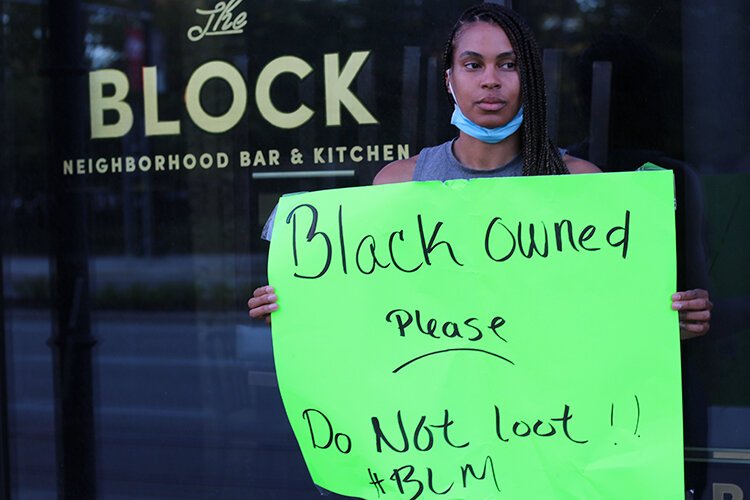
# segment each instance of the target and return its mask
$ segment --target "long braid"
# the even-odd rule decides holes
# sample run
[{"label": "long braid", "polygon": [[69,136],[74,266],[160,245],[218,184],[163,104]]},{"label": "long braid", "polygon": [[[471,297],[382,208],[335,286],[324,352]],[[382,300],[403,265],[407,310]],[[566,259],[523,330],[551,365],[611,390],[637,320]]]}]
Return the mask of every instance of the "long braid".
[{"label": "long braid", "polygon": [[[569,173],[558,150],[550,140],[547,132],[545,83],[539,49],[532,31],[523,19],[515,11],[494,3],[482,3],[468,9],[461,16],[451,32],[443,52],[443,74],[451,68],[455,39],[465,25],[480,21],[494,24],[503,29],[514,50],[520,76],[521,92],[524,109],[524,118],[522,129],[523,175],[552,175]],[[450,93],[446,87],[446,92],[451,99]]]}]

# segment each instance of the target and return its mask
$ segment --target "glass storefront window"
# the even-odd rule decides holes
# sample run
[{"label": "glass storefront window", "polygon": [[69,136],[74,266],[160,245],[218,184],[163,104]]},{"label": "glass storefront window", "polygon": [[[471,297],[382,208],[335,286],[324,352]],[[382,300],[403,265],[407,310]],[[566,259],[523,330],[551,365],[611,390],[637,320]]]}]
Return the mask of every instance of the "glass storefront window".
[{"label": "glass storefront window", "polygon": [[[383,165],[455,136],[440,71],[444,40],[461,11],[474,2],[456,1],[237,0],[56,2],[0,0],[2,23],[0,101],[1,342],[4,349],[0,427],[3,445],[0,498],[52,498],[60,491],[71,498],[313,498],[320,495],[310,479],[284,413],[275,378],[269,326],[248,319],[246,302],[255,287],[265,284],[268,244],[259,237],[267,219],[282,194],[369,184]],[[512,6],[530,21],[544,54],[550,135],[558,145],[611,171],[632,170],[651,160],[677,172],[680,287],[709,289],[715,306],[710,334],[683,343],[687,467],[705,498],[738,498],[750,492],[750,453],[748,371],[748,239],[746,235],[749,119],[747,46],[748,7],[741,0],[700,1],[516,0]]]}]

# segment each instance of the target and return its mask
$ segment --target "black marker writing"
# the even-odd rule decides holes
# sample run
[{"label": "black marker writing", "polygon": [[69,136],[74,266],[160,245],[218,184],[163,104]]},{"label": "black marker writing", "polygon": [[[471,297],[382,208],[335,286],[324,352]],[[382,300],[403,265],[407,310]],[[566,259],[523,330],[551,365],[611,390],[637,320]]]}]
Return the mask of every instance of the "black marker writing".
[{"label": "black marker writing", "polygon": [[[433,339],[460,339],[470,342],[477,342],[485,337],[485,332],[478,325],[479,319],[475,317],[469,317],[460,322],[430,318],[423,320],[423,315],[419,309],[414,309],[414,313],[405,309],[398,308],[390,311],[384,316],[387,323],[395,323],[400,337],[406,337],[408,332],[412,334],[422,334]],[[465,351],[480,353],[514,364],[510,359],[489,350],[465,347],[456,347],[431,351],[406,361],[392,371],[396,373],[405,367],[417,361],[436,355],[450,352]],[[485,328],[487,333],[491,333],[494,337],[507,343],[506,338],[499,334],[498,330],[506,324],[506,320],[497,314],[488,323]]]},{"label": "black marker writing", "polygon": [[[334,433],[332,424],[324,413],[315,409],[305,409],[302,414],[303,419],[307,420],[312,445],[314,449],[327,449],[334,443],[338,451],[344,454],[348,454],[351,450],[352,445],[351,438],[347,435],[343,433]],[[322,434],[326,436],[325,443],[320,443],[316,441],[316,428],[318,438]],[[317,423],[317,425],[312,424],[314,419]]]},{"label": "black marker writing", "polygon": [[454,348],[450,349],[445,349],[426,353],[407,361],[393,370],[393,374],[397,373],[407,366],[423,359],[437,355],[452,352],[471,352],[483,354],[506,362],[512,365],[514,365],[513,361],[496,353],[481,349],[471,348]]},{"label": "black marker writing", "polygon": [[331,252],[332,248],[330,239],[327,234],[316,231],[318,220],[318,212],[316,208],[309,204],[302,204],[291,210],[286,220],[286,224],[292,223],[292,243],[295,268],[299,266],[299,254],[297,240],[297,211],[302,208],[306,208],[310,210],[311,214],[311,222],[306,237],[306,242],[311,243],[317,237],[321,235],[326,244],[326,260],[320,272],[316,275],[302,275],[295,272],[293,276],[308,279],[315,279],[324,275],[327,271],[331,263]]},{"label": "black marker writing", "polygon": [[[440,232],[445,222],[439,221],[426,225],[421,214],[416,215],[416,227],[412,228],[412,238],[405,238],[405,228],[397,228],[388,234],[387,241],[379,240],[377,234],[365,234],[354,238],[354,244],[349,241],[350,235],[346,230],[344,208],[340,204],[338,208],[337,223],[335,227],[326,229],[321,221],[325,220],[314,205],[306,203],[295,206],[286,217],[286,223],[292,225],[292,249],[295,271],[293,276],[305,279],[319,279],[329,272],[333,261],[334,250],[339,250],[341,272],[348,274],[350,270],[348,260],[350,256],[346,249],[351,248],[354,254],[354,263],[361,274],[368,275],[392,267],[399,272],[408,273],[416,272],[425,264],[429,266],[446,263],[463,267],[451,242],[440,236]],[[308,212],[309,218],[301,219],[301,212]],[[411,255],[412,262],[403,257],[396,257],[400,255]],[[309,219],[307,226],[302,224]]]},{"label": "black marker writing", "polygon": [[432,429],[442,429],[442,437],[444,442],[449,446],[453,448],[463,448],[469,446],[468,442],[461,444],[455,444],[450,436],[449,429],[454,425],[454,421],[450,419],[448,410],[446,409],[441,423],[437,424],[426,424],[426,416],[421,416],[416,426],[411,441],[409,438],[400,409],[397,413],[396,417],[398,428],[398,437],[392,438],[394,444],[388,439],[380,424],[380,420],[377,416],[371,418],[375,440],[376,449],[378,453],[382,453],[384,449],[383,445],[387,446],[390,450],[399,453],[403,453],[407,452],[412,444],[417,451],[428,451],[433,448],[435,439]]},{"label": "black marker writing", "polygon": [[[414,314],[405,309],[397,308],[388,312],[385,317],[386,322],[391,323],[395,322],[400,336],[405,338],[410,326],[415,326],[421,333],[437,339],[441,337],[438,333],[438,325],[441,325],[439,330],[444,338],[461,338],[472,342],[482,340],[484,333],[476,324],[479,320],[475,317],[466,318],[461,323],[449,320],[439,321],[435,318],[428,318],[425,324],[422,318],[422,312],[418,309],[414,309]],[[486,329],[499,339],[506,342],[508,341],[497,332],[506,322],[503,317],[496,315],[487,324]]]},{"label": "black marker writing", "polygon": [[424,229],[421,213],[417,217],[419,230],[422,246],[423,254],[425,262],[429,265],[431,264],[430,255],[435,249],[441,245],[445,245],[450,256],[454,263],[460,266],[464,266],[456,258],[451,245],[446,241],[443,240],[436,243],[435,240],[441,227],[443,226],[443,222],[438,222],[434,227],[428,244],[426,244]]},{"label": "black marker writing", "polygon": [[454,482],[451,482],[449,486],[445,489],[441,491],[436,491],[434,484],[434,477],[433,479],[434,474],[431,468],[427,467],[428,482],[428,487],[431,492],[437,495],[444,495],[448,493],[453,488]]},{"label": "black marker writing", "polygon": [[[494,217],[487,226],[484,243],[485,254],[492,260],[496,262],[503,262],[513,257],[517,249],[524,258],[530,259],[536,256],[540,258],[547,258],[550,254],[550,235],[545,222],[541,221],[541,229],[533,223],[519,221],[516,225],[514,230],[508,227],[501,217]],[[580,249],[590,252],[600,251],[602,246],[595,246],[587,241],[594,239],[598,227],[591,225],[587,225],[578,233],[577,246],[572,222],[566,218],[554,223],[553,236],[557,252],[562,253],[568,248],[579,253]],[[613,248],[622,247],[622,259],[627,258],[628,247],[630,235],[630,210],[625,210],[624,215],[624,224],[611,227],[606,234],[606,242]]]},{"label": "black marker writing", "polygon": [[[570,407],[566,404],[564,407],[563,416],[558,418],[550,418],[548,422],[538,418],[532,427],[525,420],[518,420],[513,423],[512,428],[512,434],[517,437],[524,438],[534,435],[539,437],[546,438],[554,436],[557,432],[557,427],[551,422],[560,422],[564,436],[570,441],[577,444],[585,444],[589,440],[578,440],[572,437],[570,427],[573,416]],[[510,438],[503,434],[503,428],[500,408],[495,404],[495,429],[496,435],[502,442],[509,442]]]},{"label": "black marker writing", "polygon": [[368,472],[370,479],[370,484],[375,486],[377,493],[379,498],[381,494],[386,494],[385,490],[382,484],[385,480],[379,478],[377,473],[374,473],[369,467]]},{"label": "black marker writing", "polygon": [[[483,460],[481,468],[467,462],[460,466],[456,472],[460,475],[460,483],[457,484],[455,480],[448,483],[443,479],[442,486],[438,485],[437,475],[431,467],[425,467],[426,475],[426,481],[420,469],[411,464],[406,464],[392,469],[389,479],[396,489],[398,494],[403,495],[412,500],[419,498],[429,490],[433,495],[440,496],[446,495],[458,487],[465,489],[473,488],[477,482],[491,482],[497,492],[501,492],[492,456],[487,455]],[[380,479],[376,472],[368,467],[369,484],[375,486],[378,497],[388,493],[383,484],[384,480]],[[457,497],[466,498],[465,494]],[[452,498],[458,493],[453,493]]]},{"label": "black marker writing", "polygon": [[[424,489],[423,483],[417,479],[412,479],[416,468],[412,465],[406,465],[393,470],[393,472],[389,479],[396,482],[399,492],[403,495],[405,492],[404,483],[414,483],[417,489],[413,494],[411,500],[418,498],[422,493]],[[402,471],[407,471],[406,475],[402,479]]]},{"label": "black marker writing", "polygon": [[487,477],[488,467],[491,474],[491,478],[497,491],[499,492],[500,488],[498,484],[493,459],[488,455],[485,460],[481,475],[476,474],[473,467],[469,464],[461,467],[463,486],[465,489],[468,485],[468,473],[476,480],[483,480]]}]

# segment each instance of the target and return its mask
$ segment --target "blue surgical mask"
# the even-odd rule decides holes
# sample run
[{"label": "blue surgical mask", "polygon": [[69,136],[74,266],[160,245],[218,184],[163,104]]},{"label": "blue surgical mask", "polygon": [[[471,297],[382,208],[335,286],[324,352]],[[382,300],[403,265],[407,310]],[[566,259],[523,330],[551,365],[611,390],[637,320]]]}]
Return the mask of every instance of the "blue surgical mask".
[{"label": "blue surgical mask", "polygon": [[515,117],[504,125],[496,128],[488,128],[478,125],[467,118],[462,112],[457,104],[455,104],[453,114],[450,122],[463,132],[483,142],[491,144],[495,144],[502,141],[514,133],[518,130],[523,121],[523,107],[522,105]]}]

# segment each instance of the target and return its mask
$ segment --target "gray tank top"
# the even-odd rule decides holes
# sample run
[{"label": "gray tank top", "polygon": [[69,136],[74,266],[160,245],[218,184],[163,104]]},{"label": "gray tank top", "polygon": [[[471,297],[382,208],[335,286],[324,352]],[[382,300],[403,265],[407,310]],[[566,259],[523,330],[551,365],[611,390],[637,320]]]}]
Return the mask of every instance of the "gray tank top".
[{"label": "gray tank top", "polygon": [[517,155],[511,162],[503,166],[489,170],[480,170],[468,168],[461,164],[454,155],[452,149],[453,141],[449,141],[437,146],[422,149],[417,159],[413,175],[413,181],[426,181],[437,180],[444,181],[454,179],[464,179],[521,176],[523,165],[521,154]]}]

